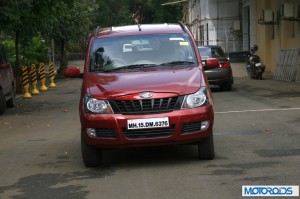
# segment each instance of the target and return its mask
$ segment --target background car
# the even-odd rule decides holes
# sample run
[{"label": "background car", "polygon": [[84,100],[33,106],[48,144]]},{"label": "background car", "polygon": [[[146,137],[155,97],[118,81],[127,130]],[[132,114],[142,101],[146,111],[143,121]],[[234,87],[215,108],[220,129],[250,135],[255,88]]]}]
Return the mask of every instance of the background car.
[{"label": "background car", "polygon": [[[230,91],[232,88],[233,82],[233,78],[231,66],[229,60],[223,50],[220,46],[199,46],[198,48],[202,59],[202,63],[204,67],[205,73],[207,75],[208,81],[210,85],[215,85],[219,86],[222,90],[226,91]],[[208,62],[216,62],[210,58],[215,58],[219,60],[219,65],[217,62],[214,64],[208,64]]]},{"label": "background car", "polygon": [[7,51],[4,45],[0,43],[0,114],[3,114],[6,109],[6,107],[11,107],[15,106],[15,86],[13,72],[12,68],[9,62],[8,57]]}]

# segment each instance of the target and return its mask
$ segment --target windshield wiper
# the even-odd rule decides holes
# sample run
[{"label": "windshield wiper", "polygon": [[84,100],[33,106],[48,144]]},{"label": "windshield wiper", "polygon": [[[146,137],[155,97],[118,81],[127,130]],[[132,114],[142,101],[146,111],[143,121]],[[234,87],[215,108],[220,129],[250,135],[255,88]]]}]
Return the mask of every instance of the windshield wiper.
[{"label": "windshield wiper", "polygon": [[173,62],[168,62],[160,64],[162,66],[169,66],[184,65],[191,65],[196,63],[189,61],[171,61]]},{"label": "windshield wiper", "polygon": [[141,69],[146,68],[156,67],[159,65],[155,64],[135,64],[131,65],[127,65],[127,68],[130,69],[143,68]]},{"label": "windshield wiper", "polygon": [[127,65],[114,68],[106,69],[101,70],[101,72],[107,72],[121,70],[126,69],[124,70],[129,69],[134,69],[141,68],[141,69],[145,68],[156,67],[160,65],[152,64],[134,64],[132,65]]}]

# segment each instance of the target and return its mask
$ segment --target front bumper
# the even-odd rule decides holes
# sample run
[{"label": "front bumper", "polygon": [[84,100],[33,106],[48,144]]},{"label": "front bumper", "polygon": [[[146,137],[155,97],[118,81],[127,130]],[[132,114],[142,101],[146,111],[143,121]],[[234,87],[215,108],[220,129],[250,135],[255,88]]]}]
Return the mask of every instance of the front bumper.
[{"label": "front bumper", "polygon": [[[81,121],[81,131],[85,139],[88,144],[103,148],[121,148],[132,147],[153,146],[175,144],[195,143],[212,134],[213,130],[214,115],[212,106],[208,106],[182,110],[177,110],[170,112],[157,114],[143,115],[133,115],[111,114],[87,114],[81,113],[80,117]],[[160,117],[168,117],[170,126],[165,128],[155,128],[132,130],[127,130],[127,120],[151,118],[158,118]],[[91,137],[87,132],[88,128],[96,129],[96,137]],[[208,121],[208,127],[201,131],[201,125],[204,121]]]}]

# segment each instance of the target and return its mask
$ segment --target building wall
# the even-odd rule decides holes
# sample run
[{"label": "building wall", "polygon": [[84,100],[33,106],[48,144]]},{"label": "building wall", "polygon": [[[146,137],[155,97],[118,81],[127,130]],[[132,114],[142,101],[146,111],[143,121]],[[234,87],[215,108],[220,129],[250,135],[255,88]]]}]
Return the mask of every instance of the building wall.
[{"label": "building wall", "polygon": [[256,1],[250,0],[243,0],[242,3],[243,3],[242,18],[243,39],[243,45],[242,43],[243,49],[243,51],[248,51],[252,45],[257,43],[256,38],[256,25],[257,21],[256,16]]},{"label": "building wall", "polygon": [[[188,0],[189,14],[189,25],[192,32],[199,45],[219,45],[223,47],[226,51],[232,51],[241,50],[242,46],[241,44],[242,38],[240,18],[241,20],[240,0]],[[235,28],[237,24],[241,29],[237,30]]]},{"label": "building wall", "polygon": [[[224,50],[228,52],[241,50],[241,41],[242,39],[240,23],[240,14],[239,0],[200,0],[201,4],[200,10],[201,9],[200,13],[201,25],[205,28],[204,30],[209,33],[204,36],[205,44],[215,45],[219,45],[223,47]],[[239,30],[235,29],[235,21],[240,28]]]},{"label": "building wall", "polygon": [[[270,72],[274,72],[280,49],[287,48],[300,48],[300,0],[188,0],[189,24],[191,30],[199,44],[207,45],[208,44],[214,44],[222,46],[227,52],[247,50],[256,43],[259,47],[257,54],[261,57],[262,61],[266,66],[266,71]],[[293,4],[294,17],[299,19],[298,20],[292,21],[285,20],[280,17],[281,13],[282,3],[288,3]],[[263,25],[257,22],[263,18],[263,10],[268,9],[274,12],[274,16],[275,24],[265,24]],[[241,31],[233,31],[234,23],[235,20],[241,20]]]},{"label": "building wall", "polygon": [[264,9],[270,9],[274,13],[275,25],[262,25],[257,23],[256,27],[257,27],[256,33],[257,37],[257,43],[259,47],[258,55],[262,58],[262,62],[266,65],[266,71],[273,72],[275,68],[280,49],[289,48],[300,48],[300,21],[291,21],[285,20],[280,17],[281,11],[282,3],[292,3],[294,8],[294,17],[300,18],[300,16],[298,16],[300,4],[300,0],[281,0],[283,1],[275,0],[257,0],[256,10],[257,10],[256,16],[257,20],[263,18],[263,13],[262,15]]},{"label": "building wall", "polygon": [[198,44],[200,44],[200,33],[199,29],[200,25],[200,1],[198,0],[190,0],[188,3],[188,7],[189,19],[188,21],[191,32],[192,32],[195,39]]}]

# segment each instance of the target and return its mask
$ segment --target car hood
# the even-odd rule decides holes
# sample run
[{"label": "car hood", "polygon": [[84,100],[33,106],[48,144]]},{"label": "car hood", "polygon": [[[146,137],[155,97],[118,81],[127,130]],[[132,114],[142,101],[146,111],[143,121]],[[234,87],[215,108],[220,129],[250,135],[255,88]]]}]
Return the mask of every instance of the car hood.
[{"label": "car hood", "polygon": [[145,91],[156,93],[168,93],[174,95],[183,95],[188,94],[195,93],[203,83],[205,81],[202,75],[200,68],[196,67],[189,67],[187,68],[180,68],[157,70],[132,71],[116,73],[90,73],[84,77],[87,90],[87,94],[88,93],[99,99],[114,99],[117,97],[135,94],[138,93],[147,92]]}]

